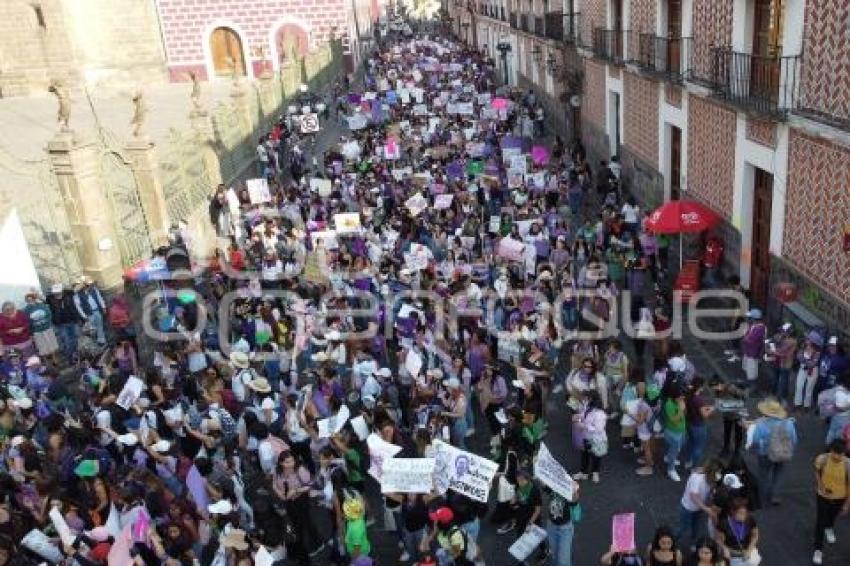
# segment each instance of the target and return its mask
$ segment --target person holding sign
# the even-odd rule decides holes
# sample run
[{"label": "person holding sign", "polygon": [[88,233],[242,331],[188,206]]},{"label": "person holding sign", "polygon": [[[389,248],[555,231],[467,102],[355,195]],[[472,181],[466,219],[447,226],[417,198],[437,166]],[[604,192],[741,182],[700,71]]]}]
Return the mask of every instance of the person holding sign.
[{"label": "person holding sign", "polygon": [[578,515],[575,510],[578,503],[579,486],[575,485],[572,499],[568,500],[553,491],[549,490],[550,494],[548,509],[547,539],[549,562],[552,566],[572,566],[572,542],[575,528],[573,516]]}]

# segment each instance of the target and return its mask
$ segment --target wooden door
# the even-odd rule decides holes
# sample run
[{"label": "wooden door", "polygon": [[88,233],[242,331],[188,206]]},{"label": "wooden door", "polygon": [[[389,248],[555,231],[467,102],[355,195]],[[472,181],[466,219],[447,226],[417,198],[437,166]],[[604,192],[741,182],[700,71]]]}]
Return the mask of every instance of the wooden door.
[{"label": "wooden door", "polygon": [[671,200],[679,200],[681,188],[681,130],[675,126],[671,126],[670,162],[670,172]]},{"label": "wooden door", "polygon": [[225,27],[215,28],[211,36],[211,51],[214,73],[219,76],[233,74],[233,64],[238,75],[244,76],[246,72],[241,40],[239,36],[234,30]]},{"label": "wooden door", "polygon": [[750,94],[762,99],[773,101],[778,99],[778,90],[780,75],[780,59],[782,48],[782,31],[784,6],[782,0],[756,0],[754,8],[754,19],[752,49],[752,59],[750,67]]},{"label": "wooden door", "polygon": [[756,168],[754,178],[753,201],[753,217],[751,251],[751,279],[750,288],[752,301],[762,308],[766,307],[769,287],[770,263],[769,247],[770,243],[773,175]]},{"label": "wooden door", "polygon": [[681,0],[668,0],[667,9],[668,18],[667,23],[667,51],[666,55],[667,71],[676,74],[680,73],[681,65],[681,29],[682,19]]}]

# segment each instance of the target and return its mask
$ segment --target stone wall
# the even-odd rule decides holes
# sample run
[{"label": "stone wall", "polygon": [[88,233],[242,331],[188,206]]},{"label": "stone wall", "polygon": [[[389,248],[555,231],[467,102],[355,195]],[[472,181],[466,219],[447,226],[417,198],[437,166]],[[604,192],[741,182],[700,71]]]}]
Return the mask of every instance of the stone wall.
[{"label": "stone wall", "polygon": [[0,95],[5,96],[19,96],[45,91],[51,79],[65,80],[70,86],[85,84],[92,88],[131,83],[161,82],[165,76],[158,21],[152,2],[135,0],[42,0],[36,4],[16,0],[0,2]]}]

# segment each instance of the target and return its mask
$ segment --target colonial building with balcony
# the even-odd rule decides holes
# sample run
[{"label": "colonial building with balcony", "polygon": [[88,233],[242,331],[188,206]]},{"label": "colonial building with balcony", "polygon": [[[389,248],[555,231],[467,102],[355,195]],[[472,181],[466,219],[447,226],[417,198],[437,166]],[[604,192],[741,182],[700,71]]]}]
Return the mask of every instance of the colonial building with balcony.
[{"label": "colonial building with balcony", "polygon": [[557,131],[568,138],[574,137],[580,128],[580,115],[579,98],[582,81],[583,61],[577,49],[580,17],[570,0],[449,0],[448,7],[454,33],[461,39],[487,52],[496,63],[500,80],[507,84],[534,91],[545,108],[547,123],[552,124]]},{"label": "colonial building with balcony", "polygon": [[[504,40],[510,47],[504,68],[511,84],[534,85],[535,90],[556,98],[564,88],[544,68],[551,52],[559,64],[572,48],[580,54],[581,96],[575,114],[580,114],[580,136],[594,163],[617,154],[622,164],[624,184],[648,209],[672,198],[696,199],[712,207],[725,221],[714,231],[726,241],[724,275],[738,274],[757,305],[769,308],[769,313],[848,335],[850,325],[850,48],[846,0],[579,0],[554,6],[538,0],[493,0],[482,9],[479,3],[472,18],[478,28],[477,45],[487,48],[499,65],[500,53],[493,44]],[[561,11],[564,25],[552,33],[546,13]],[[787,291],[792,283],[795,291],[780,305],[778,289]],[[536,18],[543,16],[543,38],[536,34]],[[534,48],[542,50],[542,58],[535,59]]]}]

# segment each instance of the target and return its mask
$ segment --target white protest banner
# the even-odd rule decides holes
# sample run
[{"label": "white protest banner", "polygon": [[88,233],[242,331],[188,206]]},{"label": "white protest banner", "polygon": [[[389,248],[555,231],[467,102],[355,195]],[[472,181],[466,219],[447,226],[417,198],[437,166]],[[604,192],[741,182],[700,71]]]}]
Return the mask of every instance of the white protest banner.
[{"label": "white protest banner", "polygon": [[334,215],[334,223],[336,228],[336,232],[342,234],[359,232],[361,228],[360,214],[356,212],[352,213],[342,213]]},{"label": "white protest banner", "polygon": [[415,378],[420,372],[423,365],[423,361],[421,356],[417,352],[410,350],[406,353],[405,360],[405,367],[411,376]]},{"label": "white protest banner", "polygon": [[512,147],[510,148],[502,148],[502,155],[503,163],[511,163],[512,158],[516,156],[522,155],[521,148]]},{"label": "white protest banner", "polygon": [[381,493],[430,493],[433,486],[433,475],[435,463],[434,458],[392,458],[383,462],[381,485]]},{"label": "white protest banner", "polygon": [[458,103],[456,106],[458,110],[457,114],[464,115],[474,115],[474,106],[472,102],[465,102],[463,103]]},{"label": "white protest banner", "polygon": [[441,119],[438,117],[430,117],[429,120],[428,126],[428,130],[430,133],[434,133],[441,122]]},{"label": "white protest banner", "polygon": [[350,421],[352,428],[360,441],[364,441],[369,435],[369,428],[367,423],[362,415],[359,415]]},{"label": "white protest banner", "polygon": [[477,129],[474,127],[470,127],[472,128],[467,128],[463,130],[463,134],[466,141],[471,141],[477,132]]},{"label": "white protest banner", "polygon": [[563,467],[551,454],[545,444],[541,443],[533,468],[534,477],[565,499],[569,501],[573,500],[575,485],[574,481]]},{"label": "white protest banner", "polygon": [[310,181],[310,188],[320,196],[323,197],[327,197],[331,194],[332,190],[332,182],[330,179],[312,178]]},{"label": "white protest banner", "polygon": [[116,403],[125,410],[129,410],[131,406],[135,404],[140,397],[145,385],[143,381],[134,376],[130,376],[119,394]]},{"label": "white protest banner", "polygon": [[402,447],[386,442],[376,434],[373,433],[368,436],[366,440],[370,456],[370,466],[368,473],[379,482],[382,480],[383,466],[384,462],[394,457],[397,453],[401,451]]},{"label": "white protest banner", "polygon": [[547,531],[539,526],[532,524],[529,529],[525,531],[523,535],[515,541],[508,551],[517,561],[522,562],[526,561],[531,555],[547,537]]},{"label": "white protest banner", "polygon": [[420,193],[418,193],[412,197],[405,202],[405,205],[410,211],[413,216],[417,216],[424,210],[428,207],[428,200]]},{"label": "white protest banner", "polygon": [[435,197],[434,206],[435,209],[446,209],[450,207],[452,203],[454,194],[440,194]]},{"label": "white protest banner", "polygon": [[254,566],[272,566],[275,562],[275,558],[265,547],[261,545],[254,558]]},{"label": "white protest banner", "polygon": [[335,423],[335,417],[333,416],[324,419],[320,419],[316,421],[317,426],[318,430],[318,438],[328,438],[331,436]]},{"label": "white protest banner", "polygon": [[324,231],[319,231],[311,232],[310,235],[313,248],[317,248],[320,241],[325,248],[329,250],[333,250],[338,249],[339,245],[336,236],[336,232],[333,230],[326,230]]},{"label": "white protest banner", "polygon": [[379,91],[385,91],[389,90],[390,86],[390,85],[389,81],[385,78],[381,78],[378,82],[378,87]]},{"label": "white protest banner", "polygon": [[428,110],[427,105],[421,103],[414,105],[413,110],[413,116],[424,116],[428,114]]},{"label": "white protest banner", "polygon": [[72,533],[64,517],[58,507],[52,507],[49,513],[49,518],[50,518],[55,530],[59,535],[63,545],[70,546],[73,544],[75,537]]},{"label": "white protest banner", "polygon": [[362,98],[367,101],[376,99],[377,97],[377,93],[373,92],[365,92]]},{"label": "white protest banner", "polygon": [[250,179],[246,180],[246,186],[248,191],[251,204],[257,204],[266,203],[271,201],[271,196],[269,186],[267,180],[264,178],[258,178],[256,179]]},{"label": "white protest banner", "polygon": [[524,237],[529,233],[531,225],[536,222],[538,225],[542,225],[541,219],[528,219],[526,220],[516,221],[517,226],[519,234]]},{"label": "white protest banner", "polygon": [[[447,103],[446,106],[446,113],[452,115],[459,114],[459,105],[455,103]],[[437,104],[437,100],[435,100],[434,103],[435,107]]]},{"label": "white protest banner", "polygon": [[360,145],[355,139],[344,144],[341,149],[341,153],[346,157],[346,159],[354,161],[359,159],[362,151]]},{"label": "white protest banner", "polygon": [[434,475],[435,488],[440,493],[444,493],[448,488],[480,502],[487,502],[492,481],[498,469],[496,463],[472,453],[457,448],[440,440],[434,440],[432,445],[435,449],[436,460]]},{"label": "white protest banner", "polygon": [[358,113],[346,118],[348,125],[349,129],[353,131],[360,130],[364,128],[368,125],[368,120],[365,114],[359,113]]},{"label": "white protest banner", "polygon": [[500,240],[498,248],[498,255],[512,261],[523,261],[523,256],[524,244],[509,237],[505,237]]},{"label": "white protest banner", "polygon": [[412,167],[407,167],[403,168],[397,168],[391,170],[393,177],[396,181],[402,181],[406,177],[412,175],[413,171]]}]

